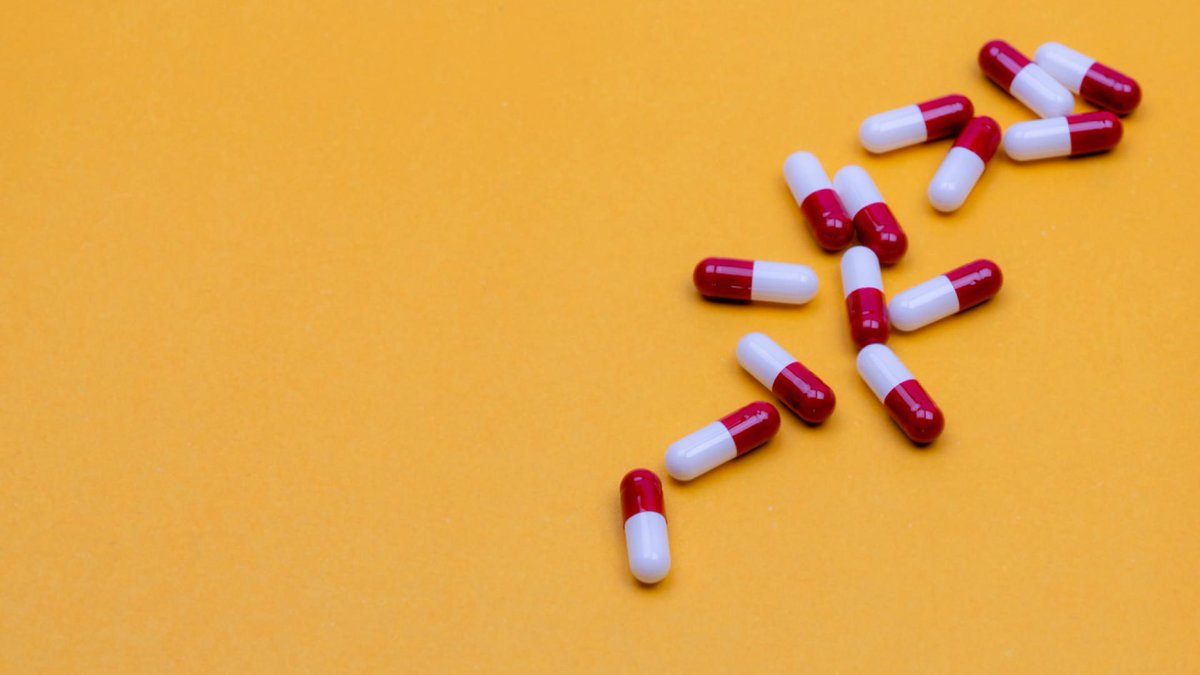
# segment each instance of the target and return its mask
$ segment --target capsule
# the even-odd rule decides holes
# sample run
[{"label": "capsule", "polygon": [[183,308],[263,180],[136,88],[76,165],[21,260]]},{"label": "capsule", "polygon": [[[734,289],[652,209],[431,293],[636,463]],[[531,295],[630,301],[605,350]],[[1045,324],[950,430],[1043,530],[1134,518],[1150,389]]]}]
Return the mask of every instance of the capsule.
[{"label": "capsule", "polygon": [[1006,42],[994,39],[984,45],[978,56],[979,64],[987,77],[1041,117],[1046,118],[1066,116],[1072,112],[1074,105],[1074,97],[1068,90],[1037,64],[1033,62]]},{"label": "capsule", "polygon": [[1068,89],[1078,94],[1087,102],[1120,115],[1128,115],[1139,105],[1141,98],[1141,89],[1135,80],[1095,60],[1058,43],[1050,42],[1039,47],[1035,54],[1034,61],[1054,78]]},{"label": "capsule", "polygon": [[889,306],[889,317],[893,325],[900,330],[912,331],[985,302],[997,294],[1003,284],[1003,276],[998,266],[990,260],[980,259],[964,265],[900,293],[893,298]]},{"label": "capsule", "polygon": [[818,159],[810,152],[797,152],[788,157],[783,166],[784,177],[795,200],[800,207],[818,244],[827,251],[837,251],[845,248],[851,243],[854,233],[852,223]]},{"label": "capsule", "polygon": [[879,262],[874,252],[864,246],[856,246],[846,251],[841,258],[841,274],[852,340],[859,349],[869,344],[886,343],[889,336],[889,325],[886,304],[882,288],[882,282]]},{"label": "capsule", "polygon": [[656,474],[646,469],[635,469],[626,474],[620,483],[620,492],[629,565],[633,576],[643,583],[654,584],[665,578],[670,568],[670,556],[662,486]]},{"label": "capsule", "polygon": [[759,333],[748,333],[737,344],[737,358],[742,367],[764,386],[771,390],[786,406],[807,423],[818,424],[826,420],[833,412],[836,402],[833,390],[766,335]]},{"label": "capsule", "polygon": [[746,302],[751,301],[761,301],[794,304],[803,304],[813,300],[818,290],[818,280],[813,270],[804,265],[710,257],[703,260],[695,267],[693,278],[695,286],[705,298]]},{"label": "capsule", "polygon": [[862,349],[857,358],[857,367],[859,374],[886,408],[893,420],[912,441],[919,444],[928,444],[935,440],[944,429],[944,415],[908,370],[899,360],[891,349],[881,344],[873,344]]},{"label": "capsule", "polygon": [[776,434],[780,425],[779,413],[773,405],[765,402],[754,402],[673,443],[666,452],[665,461],[668,473],[677,480],[686,481],[691,480],[739,456],[746,454],[771,440]]},{"label": "capsule", "polygon": [[1101,111],[1015,124],[1005,133],[1004,144],[1006,154],[1014,160],[1025,161],[1055,157],[1076,156],[1106,151],[1115,147],[1122,138],[1123,128],[1119,118],[1111,112]]},{"label": "capsule", "polygon": [[1001,128],[991,117],[981,116],[972,119],[958,137],[931,182],[928,191],[929,200],[935,209],[944,212],[951,212],[961,207],[983,173],[986,166],[993,156],[1001,141]]},{"label": "capsule", "polygon": [[866,119],[860,127],[859,134],[862,145],[871,153],[884,153],[895,149],[957,135],[974,114],[973,105],[967,97],[957,94],[953,94],[921,103],[907,106],[874,115]]},{"label": "capsule", "polygon": [[834,178],[835,188],[848,213],[852,214],[853,222],[860,241],[875,253],[882,265],[892,265],[899,261],[906,251],[908,243],[906,235],[867,172],[859,166],[847,166],[838,171]]}]

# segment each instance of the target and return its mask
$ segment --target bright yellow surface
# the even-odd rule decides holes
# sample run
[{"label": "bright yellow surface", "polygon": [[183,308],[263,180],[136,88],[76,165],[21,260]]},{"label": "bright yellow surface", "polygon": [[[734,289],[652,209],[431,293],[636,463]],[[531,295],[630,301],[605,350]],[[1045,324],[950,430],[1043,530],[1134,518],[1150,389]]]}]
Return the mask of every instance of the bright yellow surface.
[{"label": "bright yellow surface", "polygon": [[[1197,228],[1197,4],[1036,2],[976,6],[963,2],[666,6],[648,3],[347,3],[284,10],[282,4],[10,3],[0,14],[0,663],[7,672],[629,671],[662,672],[1197,672],[1200,668],[1200,492]],[[782,159],[797,148],[815,151],[831,173],[847,162],[866,166],[911,234],[910,254],[884,277],[892,293],[979,256],[998,260],[1007,282],[995,303],[891,343],[947,413],[948,432],[928,451],[909,446],[854,371],[835,257],[817,250],[781,180]],[[974,54],[993,36],[1027,49],[1057,38],[1136,76],[1147,94],[1111,155],[1022,166],[998,156],[964,209],[948,218],[933,213],[923,195],[948,141],[872,158],[857,145],[856,126],[868,114],[958,90],[1007,127],[1031,114],[982,78]],[[839,408],[824,427],[808,429],[787,415],[779,438],[756,454],[686,485],[666,484],[675,569],[659,588],[639,588],[626,569],[616,485],[628,468],[661,468],[667,443],[766,393],[735,364],[733,346],[749,330],[771,333],[836,389]],[[816,302],[801,308],[708,305],[690,287],[691,266],[707,254],[778,259],[812,265],[823,283]]]}]

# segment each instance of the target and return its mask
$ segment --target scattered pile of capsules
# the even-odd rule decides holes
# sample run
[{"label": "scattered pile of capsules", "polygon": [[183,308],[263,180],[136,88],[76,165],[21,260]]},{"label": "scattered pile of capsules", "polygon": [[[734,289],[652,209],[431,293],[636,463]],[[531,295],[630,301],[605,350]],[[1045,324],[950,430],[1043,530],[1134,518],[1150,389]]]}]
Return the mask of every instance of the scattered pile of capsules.
[{"label": "scattered pile of capsules", "polygon": [[[800,151],[786,158],[783,175],[818,244],[827,251],[840,251],[850,246],[856,233],[862,245],[847,249],[840,260],[843,288],[860,375],[910,441],[922,446],[936,440],[946,424],[940,409],[886,343],[892,326],[909,332],[987,301],[999,292],[1003,276],[994,261],[976,260],[900,293],[886,304],[880,266],[897,264],[908,248],[907,237],[866,171],[857,165],[842,168],[831,183],[816,156]],[[990,41],[982,47],[977,60],[987,77],[1043,119],[1010,126],[1003,142],[1007,155],[1017,161],[1089,154],[1113,149],[1123,135],[1119,116],[1131,113],[1140,102],[1141,90],[1133,79],[1058,43],[1040,46],[1032,62],[1005,41]],[[928,196],[934,209],[951,213],[964,203],[1001,143],[1001,128],[990,116],[975,116],[972,101],[958,94],[870,116],[860,127],[860,141],[874,154],[952,136],[957,138],[929,185]],[[665,455],[666,469],[674,479],[687,482],[766,443],[778,433],[781,415],[771,403],[754,402],[671,444]],[[697,265],[692,279],[705,299],[805,304],[815,297],[819,285],[814,271],[804,265],[708,257]],[[741,339],[736,350],[738,363],[805,423],[818,426],[834,412],[835,396],[831,388],[767,335],[752,332]],[[629,563],[633,576],[645,584],[657,583],[668,574],[670,563],[662,484],[654,471],[636,468],[622,479],[620,490]],[[1073,115],[1074,93],[1102,110]]]}]

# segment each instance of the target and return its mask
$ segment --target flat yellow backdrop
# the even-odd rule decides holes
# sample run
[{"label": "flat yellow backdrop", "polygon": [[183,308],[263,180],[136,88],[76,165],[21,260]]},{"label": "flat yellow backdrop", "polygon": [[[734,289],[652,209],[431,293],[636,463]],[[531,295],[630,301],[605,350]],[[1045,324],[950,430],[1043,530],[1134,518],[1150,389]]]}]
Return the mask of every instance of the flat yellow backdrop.
[{"label": "flat yellow backdrop", "polygon": [[[1194,673],[1200,670],[1200,417],[1197,238],[1198,5],[1120,2],[724,3],[533,3],[500,0],[474,3],[9,2],[0,13],[0,669],[9,672],[1051,672]],[[816,248],[781,180],[782,159],[799,148],[816,152],[830,173],[851,162],[867,167],[909,233],[910,254],[884,277],[892,294],[979,256],[997,260],[1007,277],[1001,296],[983,308],[890,342],[947,413],[947,433],[926,451],[909,445],[855,373],[835,257]],[[949,142],[869,157],[855,136],[866,115],[956,91],[1007,127],[1032,115],[984,79],[975,62],[978,47],[999,36],[1030,53],[1046,39],[1067,43],[1139,78],[1146,97],[1109,155],[1020,165],[998,155],[964,209],[947,218],[931,210],[924,191]],[[838,410],[815,430],[786,415],[779,437],[760,451],[688,484],[665,484],[675,568],[660,587],[642,588],[627,573],[617,492],[620,476],[638,465],[660,471],[668,443],[765,393],[734,361],[735,341],[755,329],[772,335],[836,389]],[[799,308],[706,304],[691,287],[691,266],[709,254],[807,263],[821,278],[817,300]]]}]

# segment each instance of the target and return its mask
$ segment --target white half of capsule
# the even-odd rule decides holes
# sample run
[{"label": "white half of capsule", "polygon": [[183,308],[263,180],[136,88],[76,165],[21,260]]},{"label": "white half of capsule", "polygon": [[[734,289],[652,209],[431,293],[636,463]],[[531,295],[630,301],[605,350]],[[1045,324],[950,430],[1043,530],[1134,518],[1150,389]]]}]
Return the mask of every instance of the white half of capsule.
[{"label": "white half of capsule", "polygon": [[627,519],[624,525],[629,563],[633,576],[642,582],[650,584],[656,583],[665,578],[670,568],[670,555],[666,519],[662,514],[651,511],[642,511]]},{"label": "white half of capsule", "polygon": [[788,157],[783,166],[784,177],[797,204],[802,204],[807,197],[818,190],[833,188],[828,176],[817,158],[811,153],[802,151],[794,153]]},{"label": "white half of capsule", "polygon": [[665,462],[668,473],[677,480],[685,481],[693,479],[737,457],[737,450],[735,441],[724,424],[718,421],[708,425],[670,445],[666,451]]},{"label": "white half of capsule", "polygon": [[841,271],[844,297],[848,297],[853,292],[867,287],[883,291],[880,266],[877,255],[867,247],[861,246],[856,246],[847,250],[843,255],[841,261]]},{"label": "white half of capsule", "polygon": [[928,132],[923,115],[918,105],[914,104],[874,115],[866,119],[860,127],[859,134],[862,145],[871,153],[883,153],[896,149],[925,142],[928,136]]},{"label": "white half of capsule", "polygon": [[858,354],[856,363],[859,374],[871,389],[881,403],[895,387],[904,382],[914,378],[890,348],[881,344],[872,344],[863,348]]},{"label": "white half of capsule", "polygon": [[1072,92],[1078,94],[1086,74],[1097,61],[1058,43],[1048,42],[1039,47],[1034,56],[1034,61],[1052,77]]},{"label": "white half of capsule", "polygon": [[1009,87],[1012,95],[1042,118],[1066,116],[1072,113],[1074,106],[1074,99],[1072,93],[1035,63],[1030,63],[1020,70]]},{"label": "white half of capsule", "polygon": [[819,284],[815,272],[805,265],[760,261],[754,261],[752,273],[751,300],[795,304],[803,304],[812,300],[817,295]]},{"label": "white half of capsule", "polygon": [[770,391],[779,373],[796,360],[769,337],[761,333],[750,333],[742,337],[737,346],[737,358],[742,367]]},{"label": "white half of capsule", "polygon": [[1055,157],[1070,156],[1072,147],[1069,124],[1065,116],[1015,124],[1008,129],[1004,137],[1004,148],[1007,155],[1014,160],[1027,161]]},{"label": "white half of capsule", "polygon": [[897,294],[889,304],[888,315],[892,326],[905,331],[913,331],[956,313],[960,310],[957,292],[949,278],[943,274]]},{"label": "white half of capsule", "polygon": [[951,148],[931,182],[928,191],[929,200],[935,209],[944,212],[951,212],[960,208],[983,173],[986,165],[976,153],[966,148],[957,146]]},{"label": "white half of capsule", "polygon": [[870,176],[862,167],[851,165],[839,170],[835,176],[833,182],[837,193],[843,205],[853,219],[863,208],[872,204],[884,202],[883,198]]}]

